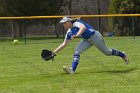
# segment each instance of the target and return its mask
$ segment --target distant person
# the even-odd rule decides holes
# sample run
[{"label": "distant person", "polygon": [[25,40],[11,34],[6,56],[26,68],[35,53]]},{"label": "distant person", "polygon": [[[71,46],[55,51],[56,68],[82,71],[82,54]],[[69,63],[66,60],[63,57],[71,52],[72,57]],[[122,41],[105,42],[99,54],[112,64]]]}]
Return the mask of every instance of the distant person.
[{"label": "distant person", "polygon": [[71,67],[63,66],[63,70],[67,73],[72,74],[76,73],[75,72],[80,59],[80,54],[85,51],[89,48],[94,45],[97,48],[103,53],[108,56],[118,56],[122,58],[127,65],[129,61],[128,58],[125,53],[115,49],[111,49],[107,47],[103,39],[103,37],[100,33],[100,32],[96,30],[90,25],[79,19],[75,19],[70,17],[65,16],[67,17],[63,17],[59,23],[62,23],[65,29],[69,29],[68,30],[66,34],[65,38],[62,44],[56,48],[53,52],[56,54],[61,50],[67,46],[70,41],[78,37],[79,37],[83,38],[76,47],[74,51],[73,59],[72,64],[72,66]]}]

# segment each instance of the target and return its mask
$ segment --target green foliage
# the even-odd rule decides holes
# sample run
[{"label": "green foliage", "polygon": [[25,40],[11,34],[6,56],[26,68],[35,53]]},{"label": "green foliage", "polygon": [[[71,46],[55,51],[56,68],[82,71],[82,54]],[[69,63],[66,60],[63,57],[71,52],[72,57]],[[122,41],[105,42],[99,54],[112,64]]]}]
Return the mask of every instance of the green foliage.
[{"label": "green foliage", "polygon": [[3,3],[0,4],[0,7],[4,9],[4,11],[2,11],[1,10],[0,15],[9,16],[36,16],[40,15],[38,16],[45,15],[56,15],[61,13],[62,12],[64,11],[60,8],[63,6],[67,4],[68,3],[64,0],[3,0]]},{"label": "green foliage", "polygon": [[[0,16],[39,16],[54,15],[58,15],[62,13],[63,11],[62,7],[66,5],[67,3],[67,1],[65,0],[0,0],[1,1],[0,6]],[[7,24],[13,27],[12,31],[13,37],[21,37],[23,36],[23,32],[26,31],[27,24],[29,26],[30,24],[34,25],[32,24],[42,24],[46,25],[50,24],[48,25],[56,24],[57,22],[57,20],[48,21],[50,20],[48,19],[42,19],[44,20],[40,19],[36,20],[35,19],[33,20],[27,20],[29,21],[23,20],[14,20],[14,21],[12,20],[11,22],[7,22]],[[1,22],[1,24],[5,24],[5,20],[4,22]]]},{"label": "green foliage", "polygon": [[[132,33],[135,34],[131,31],[135,30],[137,34],[135,35],[140,35],[139,30],[139,22],[140,18],[136,17],[135,18],[133,17],[115,17],[111,20],[115,29],[116,28],[118,29],[118,33],[121,35],[132,35]],[[139,7],[140,3],[140,0],[111,0],[109,10],[110,13],[123,14],[133,14],[140,13],[140,5]]]},{"label": "green foliage", "polygon": [[[21,40],[19,45],[13,45],[12,41],[0,41],[0,55],[1,53],[0,60],[0,93],[140,93],[140,78],[139,80],[140,74],[140,62],[139,64],[140,56],[140,52],[139,48],[140,44],[140,37],[136,37],[135,40],[130,37],[112,37],[110,38],[105,38],[108,46],[116,48],[125,51],[130,59],[130,64],[125,65],[121,58],[117,57],[106,56],[100,52],[94,47],[91,48],[82,54],[81,55],[80,62],[78,66],[76,74],[72,75],[66,74],[62,69],[63,65],[71,66],[72,57],[74,48],[74,46],[78,43],[74,41],[81,41],[79,40],[75,40],[68,45],[65,49],[58,54],[53,62],[49,61],[45,62],[41,59],[40,54],[41,49],[45,48],[53,50],[55,48],[62,42],[62,39],[30,40],[25,46]],[[41,43],[45,41],[47,43]]]}]

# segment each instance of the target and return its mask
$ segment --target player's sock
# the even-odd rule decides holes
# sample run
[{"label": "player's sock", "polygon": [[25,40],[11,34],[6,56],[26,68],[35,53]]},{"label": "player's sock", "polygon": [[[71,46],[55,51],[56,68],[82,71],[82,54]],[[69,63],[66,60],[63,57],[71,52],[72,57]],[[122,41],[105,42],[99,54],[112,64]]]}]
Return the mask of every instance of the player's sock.
[{"label": "player's sock", "polygon": [[126,56],[125,55],[124,53],[119,51],[115,49],[112,49],[112,55],[122,57],[122,58]]},{"label": "player's sock", "polygon": [[73,58],[72,67],[73,71],[75,71],[79,62],[80,58],[80,55],[76,54],[74,54]]}]

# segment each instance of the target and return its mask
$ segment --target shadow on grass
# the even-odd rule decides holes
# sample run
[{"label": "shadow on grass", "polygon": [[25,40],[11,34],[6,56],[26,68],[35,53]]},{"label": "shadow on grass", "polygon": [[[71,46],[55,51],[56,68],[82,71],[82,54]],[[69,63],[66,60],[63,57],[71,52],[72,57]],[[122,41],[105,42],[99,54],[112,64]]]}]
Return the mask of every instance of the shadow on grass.
[{"label": "shadow on grass", "polygon": [[130,68],[132,69],[119,70],[111,70],[103,71],[91,72],[92,73],[117,73],[115,74],[120,73],[127,73],[137,70],[137,68]]},{"label": "shadow on grass", "polygon": [[[138,69],[136,68],[130,68],[132,69],[119,70],[115,70],[101,71],[96,71],[92,72],[94,71],[90,72],[85,72],[89,74],[90,73],[105,73],[118,74],[128,73],[134,71]],[[84,71],[82,72],[77,72],[74,74],[68,74],[64,72],[59,73],[55,74],[51,73],[44,72],[46,73],[40,73],[39,76],[42,77],[52,78],[58,76],[66,76],[73,75],[71,76],[85,73]]]}]

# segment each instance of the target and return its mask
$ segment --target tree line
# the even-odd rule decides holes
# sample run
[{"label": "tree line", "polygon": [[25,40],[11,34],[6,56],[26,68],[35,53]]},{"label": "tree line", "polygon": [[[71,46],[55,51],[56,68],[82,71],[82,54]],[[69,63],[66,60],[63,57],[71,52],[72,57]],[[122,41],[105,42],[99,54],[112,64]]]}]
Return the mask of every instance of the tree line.
[{"label": "tree line", "polygon": [[[63,11],[62,7],[66,5],[67,5],[68,2],[65,0],[0,0],[1,4],[0,2],[0,16],[16,16],[14,17],[19,16],[38,16],[55,15],[60,15]],[[11,21],[7,20],[9,21],[0,22],[2,24],[6,25],[6,24],[10,25],[10,27],[12,30],[12,35],[15,39],[17,37],[22,37],[25,29],[28,24],[35,24],[36,22],[40,22],[46,24],[47,24],[48,21],[44,20],[45,21],[41,20],[36,21],[32,20],[9,20]],[[51,24],[55,24],[55,21],[51,21]]]},{"label": "tree line", "polygon": [[[77,0],[0,0],[0,16],[38,16],[55,15],[59,15],[64,14],[65,8],[67,8],[68,14],[76,14],[76,13],[71,11],[72,5],[75,1],[79,1]],[[116,17],[112,18],[111,23],[114,23],[110,25],[113,29],[118,29],[116,30],[119,35],[131,35],[135,33],[133,32],[134,30],[136,35],[140,35],[140,31],[139,33],[140,28],[140,26],[139,28],[140,22],[139,24],[140,18],[138,17],[125,17],[115,18]],[[109,6],[109,11],[106,13],[123,13],[121,14],[130,13],[140,13],[140,0],[110,0],[110,1]],[[15,37],[22,37],[23,35],[24,30],[25,30],[27,25],[30,24],[35,24],[39,22],[47,25],[48,24],[53,24],[55,28],[56,26],[54,25],[58,22],[57,20],[47,21],[50,19],[46,19],[44,20],[38,19],[38,21],[32,20],[16,20],[4,21],[0,21],[0,25],[4,27],[7,23],[12,30],[12,36]],[[84,3],[88,1],[89,0],[80,0],[80,3],[78,4],[82,4],[84,11],[86,11],[85,14],[91,14],[87,6],[91,6]],[[55,32],[58,37],[60,35],[56,32]],[[98,2],[102,2],[102,0],[98,0]],[[93,6],[97,4],[92,4]],[[81,11],[79,10],[77,10],[77,11]],[[108,1],[109,1],[109,0],[105,0]],[[76,7],[75,9],[76,11]]]},{"label": "tree line", "polygon": [[[138,17],[121,17],[117,18],[113,18],[112,22],[113,24],[114,29],[117,29],[117,33],[120,35],[140,35],[140,31],[139,33],[140,27],[140,18]],[[111,0],[110,3],[110,12],[112,13],[127,14],[139,14],[140,12],[140,0]]]}]

